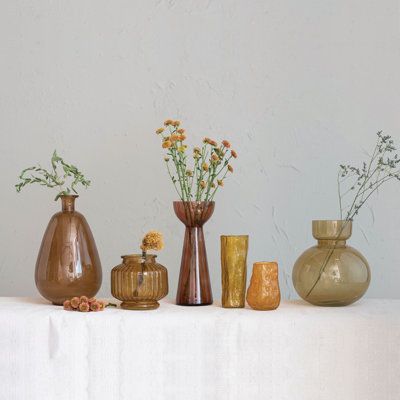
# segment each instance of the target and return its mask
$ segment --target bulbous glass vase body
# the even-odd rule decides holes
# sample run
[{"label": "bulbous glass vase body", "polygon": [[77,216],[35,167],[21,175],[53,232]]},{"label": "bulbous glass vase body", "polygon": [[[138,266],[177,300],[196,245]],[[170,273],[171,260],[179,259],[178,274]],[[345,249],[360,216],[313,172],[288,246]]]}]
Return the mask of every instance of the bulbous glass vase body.
[{"label": "bulbous glass vase body", "polygon": [[351,304],[361,298],[368,288],[370,281],[370,269],[367,261],[360,252],[346,244],[346,240],[351,236],[352,228],[352,222],[339,220],[316,220],[312,224],[314,238],[318,240],[318,244],[306,250],[295,262],[292,275],[293,284],[300,297],[309,303],[320,306],[343,306]]},{"label": "bulbous glass vase body", "polygon": [[65,300],[77,296],[84,295],[88,297],[94,297],[100,288],[102,280],[102,274],[101,265],[96,245],[90,228],[84,216],[75,210],[75,200],[78,196],[69,195],[61,197],[62,211],[55,214],[51,219],[44,234],[36,263],[35,280],[38,290],[42,296],[57,305],[62,305]]},{"label": "bulbous glass vase body", "polygon": [[113,268],[111,272],[111,291],[113,296],[122,301],[121,307],[130,310],[152,310],[159,307],[158,300],[164,298],[168,293],[168,273],[166,268],[160,264],[156,262],[156,255],[150,254],[145,255],[135,254],[122,256],[123,263]]}]

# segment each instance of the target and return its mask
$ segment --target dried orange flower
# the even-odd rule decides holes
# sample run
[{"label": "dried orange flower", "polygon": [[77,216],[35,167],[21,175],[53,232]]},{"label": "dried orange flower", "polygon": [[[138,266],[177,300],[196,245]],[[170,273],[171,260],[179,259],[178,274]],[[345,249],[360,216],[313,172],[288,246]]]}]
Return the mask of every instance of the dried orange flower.
[{"label": "dried orange flower", "polygon": [[71,305],[71,301],[69,300],[65,300],[63,304],[64,311],[65,310],[70,311],[74,310],[73,309]]},{"label": "dried orange flower", "polygon": [[169,140],[167,140],[163,142],[162,145],[163,148],[170,148],[172,146],[172,142]]},{"label": "dried orange flower", "polygon": [[227,167],[229,171],[229,172],[233,173],[233,167],[230,165],[227,166]]},{"label": "dried orange flower", "polygon": [[166,126],[172,125],[174,121],[170,119],[167,119],[164,123],[165,127]]},{"label": "dried orange flower", "polygon": [[207,163],[203,163],[202,165],[202,169],[207,172],[209,169],[209,167]]},{"label": "dried orange flower", "polygon": [[201,153],[201,149],[198,147],[194,147],[193,150],[194,153]]},{"label": "dried orange flower", "polygon": [[208,140],[210,141],[208,143],[213,146],[216,147],[218,145],[216,141],[212,140]]},{"label": "dried orange flower", "polygon": [[203,189],[207,188],[206,187],[206,183],[203,179],[200,183],[200,187]]},{"label": "dried orange flower", "polygon": [[174,121],[170,124],[175,127],[179,127],[180,125],[180,121],[176,120],[177,121]]},{"label": "dried orange flower", "polygon": [[231,150],[231,154],[233,158],[237,158],[237,154],[235,150]]},{"label": "dried orange flower", "polygon": [[80,298],[80,302],[88,302],[88,300],[89,300],[87,296],[81,296]]},{"label": "dried orange flower", "polygon": [[227,148],[230,148],[231,146],[230,142],[226,140],[223,140],[222,143],[223,146]]},{"label": "dried orange flower", "polygon": [[214,153],[213,153],[211,157],[213,161],[218,161],[219,159],[218,155]]},{"label": "dried orange flower", "polygon": [[217,180],[218,185],[222,187],[223,186],[224,186],[223,180]]},{"label": "dried orange flower", "polygon": [[164,132],[164,128],[160,128],[156,130],[156,134],[160,134]]},{"label": "dried orange flower", "polygon": [[80,298],[78,297],[73,297],[70,302],[72,308],[77,309],[79,306],[80,302]]},{"label": "dried orange flower", "polygon": [[163,249],[164,246],[163,237],[162,233],[152,230],[154,231],[150,231],[143,237],[142,242],[140,248],[145,252],[149,250],[155,250],[157,251]]},{"label": "dried orange flower", "polygon": [[100,306],[100,310],[98,311],[103,311],[105,309],[106,305],[107,304],[103,301],[98,301],[98,302]]},{"label": "dried orange flower", "polygon": [[80,303],[79,307],[79,311],[84,312],[88,312],[90,309],[89,303],[87,302],[83,302],[81,303]]},{"label": "dried orange flower", "polygon": [[180,135],[174,134],[173,133],[170,137],[170,139],[172,142],[180,140]]},{"label": "dried orange flower", "polygon": [[101,305],[99,301],[96,301],[90,304],[90,310],[96,312],[101,310]]},{"label": "dried orange flower", "polygon": [[183,128],[179,129],[178,128],[177,133],[181,134],[181,135],[185,133],[185,129],[181,129]]},{"label": "dried orange flower", "polygon": [[187,138],[186,135],[183,134],[179,136],[179,140],[182,141],[183,141]]}]

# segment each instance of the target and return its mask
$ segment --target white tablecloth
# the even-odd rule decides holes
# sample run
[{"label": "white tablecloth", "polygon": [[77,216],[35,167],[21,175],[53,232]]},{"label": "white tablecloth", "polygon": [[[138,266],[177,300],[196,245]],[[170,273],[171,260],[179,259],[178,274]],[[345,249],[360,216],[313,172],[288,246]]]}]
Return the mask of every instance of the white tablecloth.
[{"label": "white tablecloth", "polygon": [[96,313],[67,312],[40,299],[12,298],[0,298],[0,400],[53,400],[118,399],[224,400],[274,399],[283,400],[396,400],[400,399],[400,300],[364,300],[345,308],[319,308],[300,302],[284,302],[277,311],[263,312],[246,309],[224,309],[217,306],[199,307],[179,307],[165,300],[157,311],[129,311],[110,309]]}]

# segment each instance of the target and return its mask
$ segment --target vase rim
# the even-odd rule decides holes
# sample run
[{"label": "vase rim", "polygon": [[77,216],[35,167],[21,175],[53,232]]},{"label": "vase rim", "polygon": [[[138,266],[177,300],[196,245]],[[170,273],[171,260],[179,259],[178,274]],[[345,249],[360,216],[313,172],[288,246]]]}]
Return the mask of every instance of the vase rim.
[{"label": "vase rim", "polygon": [[222,235],[219,237],[224,238],[230,238],[228,237],[237,238],[247,238],[250,236],[248,235]]},{"label": "vase rim", "polygon": [[130,259],[137,258],[155,258],[158,256],[155,254],[146,253],[145,257],[144,255],[140,253],[132,253],[134,254],[129,254],[121,255],[122,260],[123,259],[127,259],[132,258]]},{"label": "vase rim", "polygon": [[352,220],[312,220],[312,233],[315,239],[320,240],[344,240],[349,239],[352,233]]},{"label": "vase rim", "polygon": [[319,222],[332,223],[337,222],[335,223],[340,222],[352,222],[352,220],[340,219],[314,219],[316,220],[312,220],[312,222]]},{"label": "vase rim", "polygon": [[183,203],[200,204],[213,204],[216,202],[214,201],[187,201],[177,200],[172,202],[175,204]]},{"label": "vase rim", "polygon": [[79,195],[75,194],[63,194],[65,195],[60,195],[60,198],[73,198],[75,199],[79,197]]},{"label": "vase rim", "polygon": [[278,265],[278,262],[276,261],[257,261],[253,263],[253,266],[258,265]]}]

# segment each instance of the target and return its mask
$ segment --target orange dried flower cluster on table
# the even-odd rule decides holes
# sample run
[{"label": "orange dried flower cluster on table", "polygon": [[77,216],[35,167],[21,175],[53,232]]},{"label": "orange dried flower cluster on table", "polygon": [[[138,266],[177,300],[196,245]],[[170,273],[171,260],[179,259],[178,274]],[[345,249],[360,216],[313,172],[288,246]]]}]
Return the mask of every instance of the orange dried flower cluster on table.
[{"label": "orange dried flower cluster on table", "polygon": [[64,310],[71,311],[89,312],[91,311],[95,312],[99,311],[103,311],[108,304],[107,302],[100,300],[95,299],[97,298],[89,298],[86,296],[81,296],[79,297],[73,297],[72,299],[64,301],[63,306]]}]

